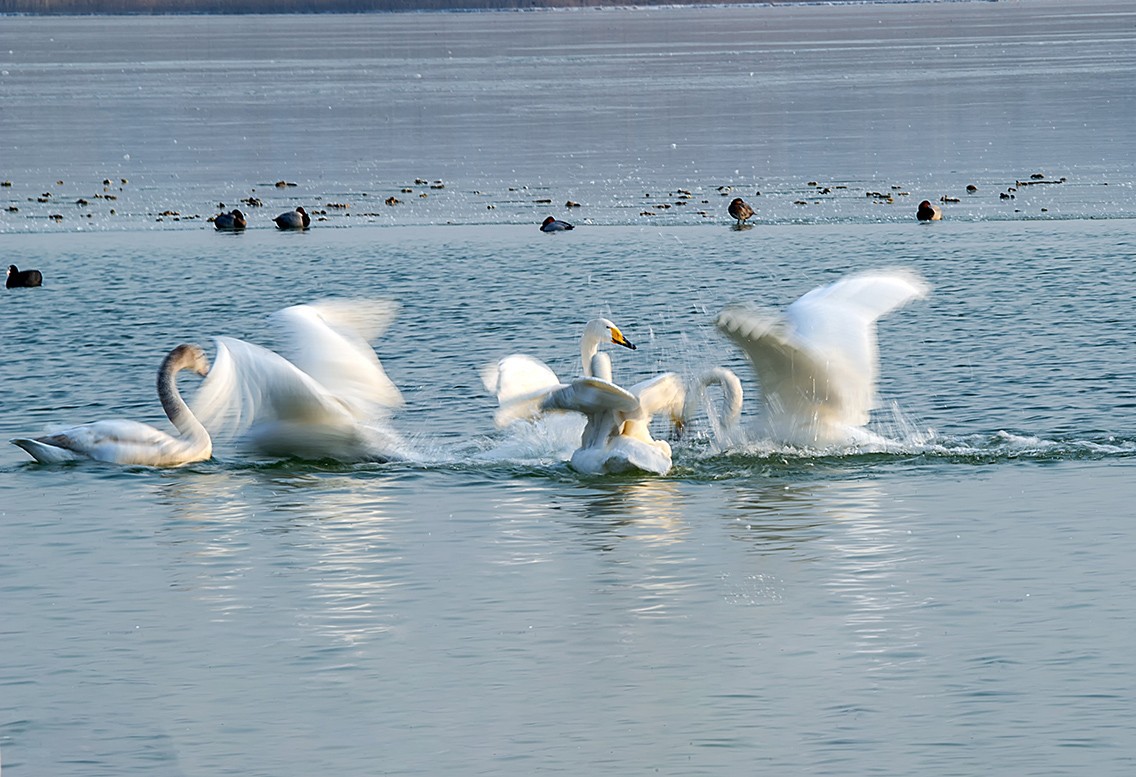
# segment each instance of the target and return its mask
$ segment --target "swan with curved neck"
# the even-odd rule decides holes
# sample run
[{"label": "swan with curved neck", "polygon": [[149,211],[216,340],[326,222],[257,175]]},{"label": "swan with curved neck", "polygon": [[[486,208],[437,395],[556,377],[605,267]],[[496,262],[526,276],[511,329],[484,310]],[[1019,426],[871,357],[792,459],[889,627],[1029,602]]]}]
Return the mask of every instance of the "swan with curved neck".
[{"label": "swan with curved neck", "polygon": [[[724,367],[716,367],[705,370],[697,376],[690,390],[686,392],[681,413],[682,422],[678,425],[680,429],[697,415],[701,406],[706,405],[715,441],[720,445],[725,445],[738,426],[740,420],[743,400],[743,390],[740,380],[732,370]],[[705,400],[709,387],[716,385],[720,387],[722,394],[720,406],[716,408]]]},{"label": "swan with curved neck", "polygon": [[[566,386],[543,361],[524,354],[512,354],[488,365],[482,371],[482,379],[486,389],[498,398],[499,407],[494,419],[498,427],[505,427],[517,420],[534,418],[540,411],[540,402],[550,393]],[[582,375],[586,378],[593,378],[593,364],[602,344],[614,344],[636,351],[636,346],[628,340],[613,322],[605,318],[597,318],[589,321],[585,326],[579,342]]]},{"label": "swan with curved neck", "polygon": [[157,384],[159,398],[166,414],[178,431],[178,435],[171,435],[146,424],[126,419],[111,419],[80,425],[35,438],[18,438],[10,441],[42,463],[52,463],[86,458],[110,463],[158,466],[175,466],[208,459],[212,456],[212,441],[207,431],[190,410],[178,391],[175,375],[183,369],[189,369],[204,377],[211,367],[204,352],[198,345],[182,344],[170,351],[158,371]]}]

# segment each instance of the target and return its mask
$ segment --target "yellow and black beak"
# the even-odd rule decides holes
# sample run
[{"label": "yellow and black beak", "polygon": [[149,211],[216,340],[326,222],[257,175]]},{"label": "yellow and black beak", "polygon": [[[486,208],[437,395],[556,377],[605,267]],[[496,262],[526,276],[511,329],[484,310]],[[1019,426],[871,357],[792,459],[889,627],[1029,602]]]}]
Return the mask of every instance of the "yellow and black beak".
[{"label": "yellow and black beak", "polygon": [[632,350],[636,350],[636,346],[624,337],[621,331],[617,327],[613,326],[609,328],[611,333],[611,339],[612,343],[625,347]]}]

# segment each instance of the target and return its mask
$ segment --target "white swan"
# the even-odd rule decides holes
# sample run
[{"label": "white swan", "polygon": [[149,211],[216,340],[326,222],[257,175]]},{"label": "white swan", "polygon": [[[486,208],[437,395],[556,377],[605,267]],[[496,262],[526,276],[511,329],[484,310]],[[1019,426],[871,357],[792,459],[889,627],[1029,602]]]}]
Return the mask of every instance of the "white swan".
[{"label": "white swan", "polygon": [[602,474],[640,471],[664,475],[670,470],[672,463],[671,449],[667,441],[652,439],[649,428],[653,416],[666,411],[676,425],[680,425],[685,396],[685,385],[676,373],[668,372],[637,384],[626,390],[613,383],[609,356],[598,352],[592,359],[591,376],[580,378],[547,394],[540,402],[540,411],[573,411],[583,414],[587,420],[580,446],[572,454],[570,464],[574,470],[587,474]]},{"label": "white swan", "polygon": [[[735,440],[738,429],[743,403],[743,389],[740,380],[732,370],[724,367],[714,367],[704,371],[695,378],[692,384],[687,390],[681,416],[684,425],[690,422],[698,413],[701,406],[706,407],[715,443],[720,447],[725,447]],[[709,387],[718,385],[722,391],[721,406],[717,407],[706,399]]]},{"label": "white swan", "polygon": [[[488,365],[482,371],[482,379],[486,389],[497,397],[499,406],[494,418],[497,426],[502,428],[519,419],[533,417],[546,394],[565,385],[543,361],[524,354],[512,354]],[[584,377],[592,377],[592,362],[601,344],[609,343],[635,350],[636,346],[630,342],[613,322],[605,318],[591,319],[586,325],[580,340],[581,372]]]},{"label": "white swan", "polygon": [[111,463],[159,466],[175,466],[211,458],[212,444],[209,434],[187,406],[177,390],[176,375],[181,369],[191,369],[204,377],[210,370],[209,362],[203,350],[196,345],[182,344],[170,351],[159,369],[157,383],[159,397],[166,414],[180,434],[174,436],[143,423],[122,419],[111,419],[80,425],[35,438],[18,438],[10,441],[43,464],[87,458]]},{"label": "white swan", "polygon": [[805,447],[822,448],[880,442],[880,438],[864,429],[874,403],[878,368],[877,319],[911,301],[925,297],[931,288],[917,273],[904,270],[860,272],[811,291],[792,303],[782,316],[742,305],[730,305],[717,316],[716,326],[744,350],[751,362],[761,388],[767,433],[778,442]]},{"label": "white swan", "polygon": [[270,456],[347,461],[379,461],[403,458],[405,447],[400,436],[384,423],[392,408],[402,405],[402,395],[386,375],[369,341],[385,331],[398,309],[393,302],[331,300],[286,308],[272,316],[290,338],[292,360],[263,347],[232,338],[217,338],[218,352],[212,372],[194,399],[194,410],[215,435],[239,436],[243,444],[259,453]]}]

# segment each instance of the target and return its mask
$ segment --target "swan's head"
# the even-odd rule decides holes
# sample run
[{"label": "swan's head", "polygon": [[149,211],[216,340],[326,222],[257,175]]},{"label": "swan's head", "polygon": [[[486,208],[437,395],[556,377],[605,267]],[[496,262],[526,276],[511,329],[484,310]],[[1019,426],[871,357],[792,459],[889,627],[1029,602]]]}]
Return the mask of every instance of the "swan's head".
[{"label": "swan's head", "polygon": [[636,346],[628,340],[613,322],[604,318],[590,320],[585,328],[583,341],[591,341],[597,344],[607,342],[625,347],[632,350],[636,350]]},{"label": "swan's head", "polygon": [[210,369],[210,362],[204,351],[200,346],[193,344],[181,344],[170,351],[165,360],[167,366],[175,372],[186,369],[191,370],[202,376],[206,376]]}]

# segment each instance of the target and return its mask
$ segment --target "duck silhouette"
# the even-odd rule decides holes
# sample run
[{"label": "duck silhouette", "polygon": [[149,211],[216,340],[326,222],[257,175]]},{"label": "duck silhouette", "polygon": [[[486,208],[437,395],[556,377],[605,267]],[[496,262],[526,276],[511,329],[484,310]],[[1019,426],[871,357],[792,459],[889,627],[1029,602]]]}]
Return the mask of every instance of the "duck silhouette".
[{"label": "duck silhouette", "polygon": [[283,213],[273,219],[277,227],[282,230],[306,230],[310,227],[311,219],[303,207],[297,207],[295,210]]},{"label": "duck silhouette", "polygon": [[42,286],[43,278],[40,270],[28,270],[20,271],[15,264],[8,266],[6,281],[6,288],[26,288]]}]

